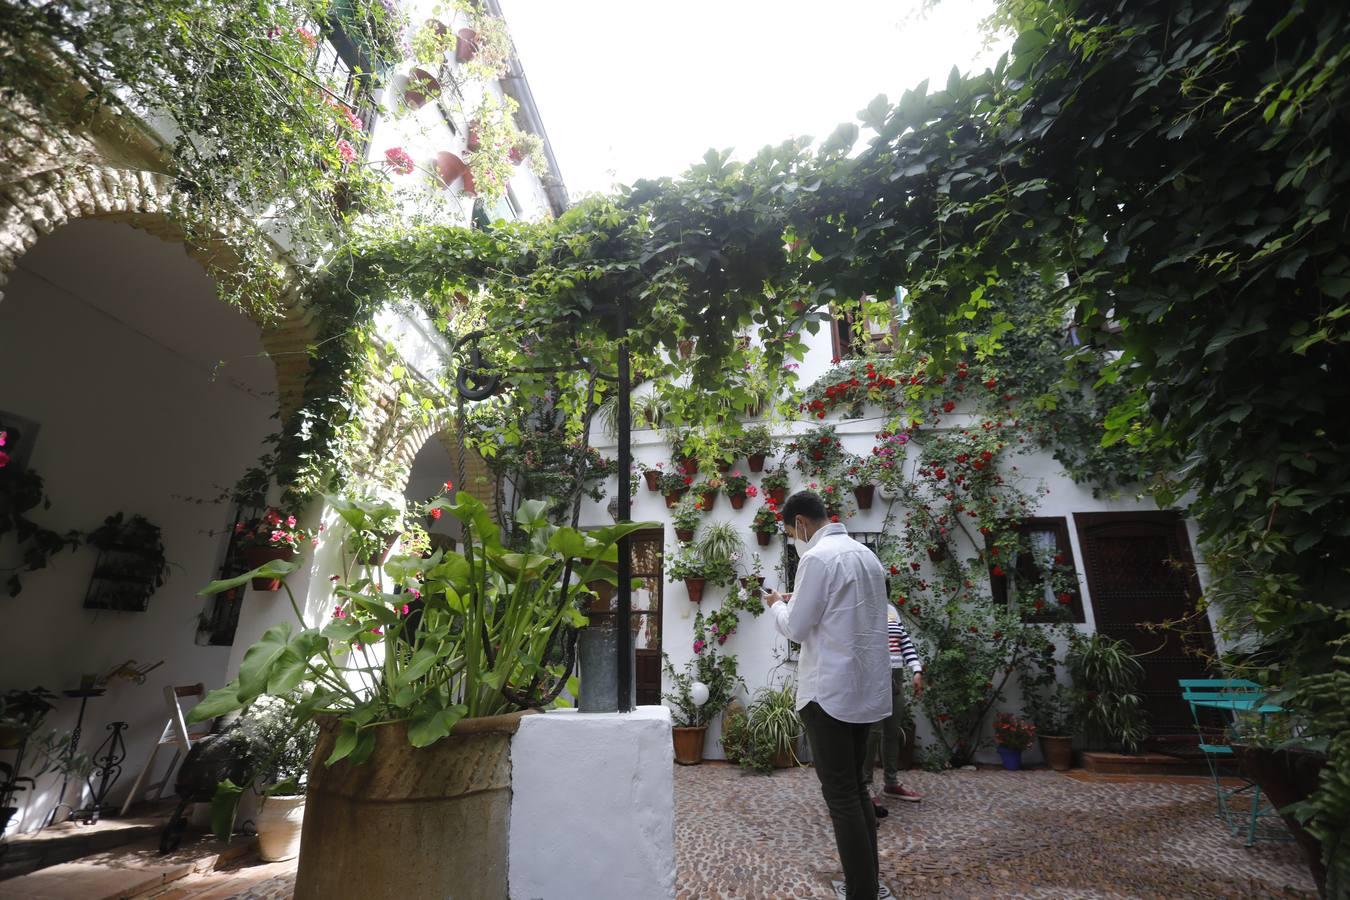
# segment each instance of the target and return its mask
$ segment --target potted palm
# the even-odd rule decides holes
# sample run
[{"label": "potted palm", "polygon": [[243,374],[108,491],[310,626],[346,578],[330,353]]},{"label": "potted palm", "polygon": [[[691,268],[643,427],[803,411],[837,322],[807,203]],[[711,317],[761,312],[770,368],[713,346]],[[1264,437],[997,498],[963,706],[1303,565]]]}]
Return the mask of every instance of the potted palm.
[{"label": "potted palm", "polygon": [[1064,661],[1072,682],[1071,697],[1073,730],[1083,738],[1086,750],[1119,749],[1133,754],[1148,735],[1148,727],[1140,693],[1144,671],[1128,644],[1099,633],[1084,637],[1074,633]]},{"label": "potted palm", "polygon": [[[300,722],[317,721],[320,734],[309,775],[296,896],[300,900],[346,896],[378,870],[390,896],[505,896],[510,795],[510,742],[522,714],[554,702],[571,676],[566,635],[586,621],[577,607],[586,583],[616,561],[619,538],[655,523],[627,523],[585,531],[549,524],[546,500],[524,500],[515,513],[515,533],[522,545],[505,546],[501,530],[481,501],[462,493],[430,504],[459,520],[464,550],[393,556],[380,571],[335,582],[333,616],[323,627],[309,627],[288,585],[284,585],[300,626],[274,624],[244,656],[237,680],[209,694],[188,716],[197,723],[249,706],[265,693],[284,699]],[[238,578],[212,582],[202,593],[218,593],[254,577],[283,578],[296,564],[275,559]],[[409,846],[421,848],[418,865],[406,864]]]}]

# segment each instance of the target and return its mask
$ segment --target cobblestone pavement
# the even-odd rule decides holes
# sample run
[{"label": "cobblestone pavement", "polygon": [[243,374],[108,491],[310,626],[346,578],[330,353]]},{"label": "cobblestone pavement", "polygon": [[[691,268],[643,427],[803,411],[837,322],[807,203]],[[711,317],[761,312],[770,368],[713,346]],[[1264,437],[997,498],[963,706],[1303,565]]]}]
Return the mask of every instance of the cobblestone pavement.
[{"label": "cobblestone pavement", "polygon": [[[1314,897],[1316,891],[1293,844],[1263,842],[1248,850],[1215,819],[1212,788],[1205,782],[1085,782],[1047,771],[982,770],[941,773],[905,772],[905,784],[926,796],[920,805],[888,800],[891,815],[880,823],[882,878],[899,896],[949,898],[1223,898]],[[678,900],[771,900],[831,897],[830,881],[841,879],[830,826],[813,770],[807,768],[754,777],[722,763],[675,769]],[[232,897],[236,900],[289,900],[293,886],[293,871],[254,883]]]}]

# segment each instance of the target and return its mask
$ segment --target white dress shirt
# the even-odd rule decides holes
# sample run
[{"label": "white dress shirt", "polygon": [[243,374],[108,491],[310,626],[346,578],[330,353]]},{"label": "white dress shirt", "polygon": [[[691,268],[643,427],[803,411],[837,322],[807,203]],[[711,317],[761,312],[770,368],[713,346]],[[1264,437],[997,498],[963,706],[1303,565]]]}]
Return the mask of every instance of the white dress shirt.
[{"label": "white dress shirt", "polygon": [[889,716],[892,710],[890,658],[887,633],[887,597],[884,569],[871,551],[849,537],[844,525],[834,522],[815,532],[798,564],[793,600],[770,607],[779,632],[802,645],[797,677],[797,710],[814,700],[833,718],[850,723],[874,723]]}]

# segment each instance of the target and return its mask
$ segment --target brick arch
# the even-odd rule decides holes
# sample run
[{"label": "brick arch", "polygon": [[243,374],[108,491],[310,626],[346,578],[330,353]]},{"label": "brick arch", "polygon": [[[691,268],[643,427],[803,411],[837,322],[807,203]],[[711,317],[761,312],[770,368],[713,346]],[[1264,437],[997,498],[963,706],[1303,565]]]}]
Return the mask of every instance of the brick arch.
[{"label": "brick arch", "polygon": [[[208,273],[229,271],[238,261],[222,241],[219,246],[189,243],[174,216],[192,202],[174,187],[171,179],[157,172],[82,164],[68,168],[49,170],[0,185],[0,302],[10,273],[38,240],[72,221],[82,219],[123,222],[169,242],[180,242]],[[263,323],[254,317],[264,350],[271,357],[276,370],[278,405],[283,419],[301,406],[309,363],[308,347],[316,340],[313,317],[304,310],[298,292],[294,268],[282,260],[288,288],[278,302],[280,317]],[[251,228],[242,218],[219,224],[217,232],[226,234]]]},{"label": "brick arch", "polygon": [[410,475],[415,457],[428,442],[434,440],[440,442],[456,466],[456,488],[476,497],[485,504],[490,512],[496,510],[496,496],[495,483],[484,459],[477,451],[469,448],[465,450],[463,471],[459,471],[459,444],[457,410],[453,407],[446,407],[432,412],[425,420],[414,425],[398,436],[392,452],[393,468],[405,482]]}]

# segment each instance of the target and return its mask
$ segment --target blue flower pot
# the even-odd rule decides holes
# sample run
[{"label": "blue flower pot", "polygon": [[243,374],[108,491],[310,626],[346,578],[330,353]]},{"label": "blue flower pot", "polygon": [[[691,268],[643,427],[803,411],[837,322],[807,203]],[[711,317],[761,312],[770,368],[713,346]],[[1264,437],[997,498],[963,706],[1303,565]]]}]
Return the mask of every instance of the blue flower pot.
[{"label": "blue flower pot", "polygon": [[1022,750],[1003,747],[996,747],[1001,758],[1004,769],[1011,771],[1017,771],[1021,769],[1021,764]]}]

